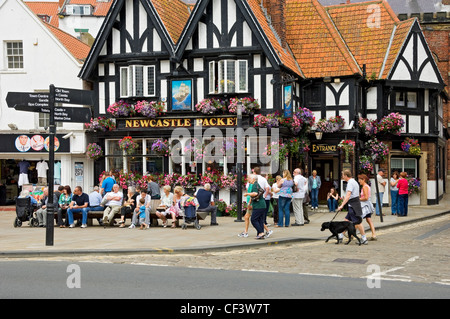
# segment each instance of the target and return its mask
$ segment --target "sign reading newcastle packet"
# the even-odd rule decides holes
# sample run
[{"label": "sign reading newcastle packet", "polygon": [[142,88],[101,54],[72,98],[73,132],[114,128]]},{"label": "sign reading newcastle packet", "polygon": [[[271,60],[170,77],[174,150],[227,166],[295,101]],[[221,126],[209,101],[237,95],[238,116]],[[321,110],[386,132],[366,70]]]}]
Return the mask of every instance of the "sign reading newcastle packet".
[{"label": "sign reading newcastle packet", "polygon": [[91,112],[90,108],[76,107],[55,107],[55,103],[89,105],[94,105],[94,92],[92,91],[62,88],[58,88],[53,85],[49,85],[49,93],[8,92],[6,99],[8,107],[21,111],[47,113],[49,114],[49,176],[47,213],[46,234],[46,246],[53,246],[54,236],[54,215],[56,203],[53,202],[54,187],[54,162],[56,127],[55,122],[71,122],[86,123],[90,121],[91,116]]}]

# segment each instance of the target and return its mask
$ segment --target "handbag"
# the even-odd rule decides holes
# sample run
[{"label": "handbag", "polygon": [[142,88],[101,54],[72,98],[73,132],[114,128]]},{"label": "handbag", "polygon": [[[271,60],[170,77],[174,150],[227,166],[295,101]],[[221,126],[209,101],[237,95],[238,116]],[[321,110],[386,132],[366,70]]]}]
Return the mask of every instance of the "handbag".
[{"label": "handbag", "polygon": [[[252,200],[252,202],[258,202],[264,193],[265,192],[264,189],[261,188],[258,183],[256,183],[257,187],[257,195],[251,198]],[[252,190],[253,192],[253,189]]]}]

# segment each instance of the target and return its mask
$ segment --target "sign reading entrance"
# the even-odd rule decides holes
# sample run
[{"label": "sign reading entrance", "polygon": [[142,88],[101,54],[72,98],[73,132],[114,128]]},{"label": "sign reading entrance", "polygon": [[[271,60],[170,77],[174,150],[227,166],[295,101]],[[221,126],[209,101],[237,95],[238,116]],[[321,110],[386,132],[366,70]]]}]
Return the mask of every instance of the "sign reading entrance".
[{"label": "sign reading entrance", "polygon": [[188,128],[193,126],[214,127],[235,127],[237,124],[237,118],[229,117],[210,117],[206,118],[176,118],[154,119],[133,119],[119,120],[117,124],[118,129],[132,129],[155,128],[171,128],[184,127]]},{"label": "sign reading entrance", "polygon": [[338,151],[337,146],[336,144],[317,144],[313,143],[312,145],[311,143],[311,152],[314,154],[337,154]]}]

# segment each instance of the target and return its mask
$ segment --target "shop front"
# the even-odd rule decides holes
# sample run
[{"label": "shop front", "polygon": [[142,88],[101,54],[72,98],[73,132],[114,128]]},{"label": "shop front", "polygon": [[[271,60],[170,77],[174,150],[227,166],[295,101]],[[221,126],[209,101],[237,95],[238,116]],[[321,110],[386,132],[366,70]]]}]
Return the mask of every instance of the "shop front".
[{"label": "shop front", "polygon": [[[0,137],[0,168],[0,183],[1,187],[0,198],[0,205],[10,204],[15,202],[15,198],[19,195],[23,187],[29,187],[35,185],[46,186],[48,182],[48,174],[49,164],[48,159],[49,151],[48,153],[49,138],[48,134],[39,134],[19,133],[17,134],[1,134]],[[57,135],[55,139],[55,172],[54,179],[55,185],[61,184],[61,181],[70,165],[66,165],[64,159],[70,156],[70,140],[63,139],[63,135]]]}]

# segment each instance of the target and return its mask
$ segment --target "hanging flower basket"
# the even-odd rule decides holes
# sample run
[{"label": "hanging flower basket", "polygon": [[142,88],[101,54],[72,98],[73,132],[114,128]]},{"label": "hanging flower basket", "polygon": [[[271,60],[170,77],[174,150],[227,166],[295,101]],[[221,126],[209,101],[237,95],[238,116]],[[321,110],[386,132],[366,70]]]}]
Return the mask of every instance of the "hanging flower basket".
[{"label": "hanging flower basket", "polygon": [[403,151],[411,155],[419,155],[421,154],[421,150],[420,145],[417,139],[408,138],[407,137],[403,143],[402,141],[401,147]]},{"label": "hanging flower basket", "polygon": [[102,147],[95,143],[91,143],[87,145],[86,156],[90,159],[96,160],[103,156],[103,152]]},{"label": "hanging flower basket", "polygon": [[349,155],[354,155],[355,141],[349,140],[343,140],[338,144],[338,148],[343,150],[345,154],[345,162],[348,163],[349,161]]},{"label": "hanging flower basket", "polygon": [[271,156],[272,159],[278,160],[280,165],[284,163],[289,155],[289,150],[287,146],[280,140],[279,142],[273,142],[265,147],[265,150],[262,155],[265,156]]},{"label": "hanging flower basket", "polygon": [[385,143],[381,142],[376,138],[374,138],[366,142],[365,146],[368,153],[367,155],[371,156],[374,160],[375,163],[379,163],[384,162],[387,158],[389,153],[389,149],[387,145]]},{"label": "hanging flower basket", "polygon": [[168,156],[170,152],[170,148],[169,143],[167,139],[166,140],[160,139],[156,139],[158,140],[154,141],[151,147],[151,150],[159,155],[166,156]]},{"label": "hanging flower basket", "polygon": [[254,127],[265,128],[275,128],[279,127],[280,123],[280,117],[277,111],[274,113],[268,114],[266,115],[258,114],[254,116],[254,121],[253,125]]},{"label": "hanging flower basket", "polygon": [[200,161],[203,159],[204,155],[204,150],[205,146],[198,139],[194,138],[189,142],[187,143],[184,149],[184,153],[187,157],[192,159],[192,158],[196,161]]},{"label": "hanging flower basket", "polygon": [[408,183],[408,195],[417,194],[419,194],[421,189],[421,182],[419,178],[409,177],[409,176],[407,177]]},{"label": "hanging flower basket", "polygon": [[134,153],[134,151],[140,146],[135,142],[134,142],[131,136],[127,136],[119,140],[119,148],[127,154],[129,155]]},{"label": "hanging flower basket", "polygon": [[200,112],[204,114],[213,114],[220,111],[224,111],[226,110],[226,106],[224,101],[217,99],[214,98],[210,99],[204,99],[195,105],[195,109],[199,112]]},{"label": "hanging flower basket", "polygon": [[366,155],[363,155],[359,157],[359,168],[360,172],[365,174],[368,175],[372,173],[373,171],[373,165],[370,157]]}]

